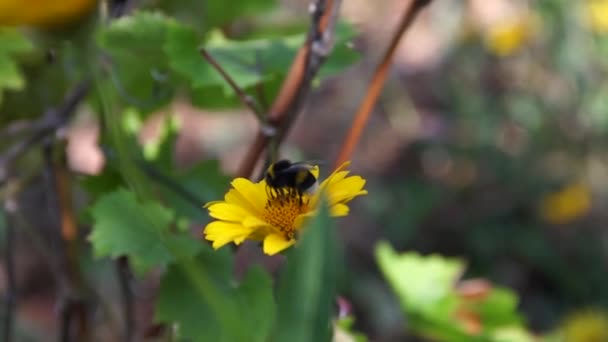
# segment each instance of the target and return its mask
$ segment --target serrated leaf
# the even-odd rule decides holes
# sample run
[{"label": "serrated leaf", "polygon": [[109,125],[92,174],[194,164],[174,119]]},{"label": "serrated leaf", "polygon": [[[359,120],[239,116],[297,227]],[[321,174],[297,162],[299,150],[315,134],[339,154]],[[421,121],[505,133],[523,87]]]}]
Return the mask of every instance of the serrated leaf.
[{"label": "serrated leaf", "polygon": [[[248,89],[258,84],[279,83],[285,76],[295,56],[305,39],[305,34],[299,34],[276,38],[236,41],[227,39],[218,32],[213,32],[204,46],[206,50],[242,89]],[[199,50],[203,45],[202,41],[192,29],[184,26],[172,25],[164,49],[169,58],[171,68],[179,75],[190,81],[190,86],[196,94],[209,97],[206,101],[199,96],[196,103],[209,103],[213,105],[219,103],[234,104],[238,102],[227,100],[234,97],[233,90],[211,65],[200,55]],[[342,71],[358,58],[358,54],[353,51],[345,42],[350,40],[354,35],[354,31],[348,25],[340,25],[334,57],[333,55],[322,68],[319,75],[323,77]],[[219,87],[223,90],[223,94],[219,94],[213,89]],[[269,95],[270,99],[275,95],[276,91]],[[278,86],[271,86],[276,90]]]},{"label": "serrated leaf", "polygon": [[[211,86],[221,86],[228,95],[233,91],[218,73],[200,54],[201,41],[192,28],[177,25],[173,25],[169,31],[167,43],[164,48],[169,57],[170,65],[173,70],[190,81],[193,88],[199,88]],[[231,43],[227,41],[217,41],[212,45],[207,46],[209,52],[238,85],[244,88],[254,85],[262,80],[262,74],[256,69],[254,56],[255,50],[251,46],[253,42],[243,43]],[[268,47],[268,42],[263,42],[264,47]]]},{"label": "serrated leaf", "polygon": [[161,48],[164,42],[166,32],[169,25],[174,22],[171,18],[165,16],[161,13],[157,12],[148,12],[142,11],[112,21],[110,25],[99,32],[97,38],[99,45],[113,56],[125,60],[135,61],[148,63],[154,65],[162,65],[165,61],[164,55]]},{"label": "serrated leaf", "polygon": [[331,309],[335,300],[336,280],[335,232],[325,200],[323,201],[319,214],[305,230],[301,239],[296,246],[289,251],[286,268],[281,276],[278,292],[278,309],[275,341],[288,341],[292,342],[303,341],[331,341]]},{"label": "serrated leaf", "polygon": [[124,255],[128,256],[136,271],[140,274],[155,266],[162,265],[172,260],[172,254],[163,242],[163,235],[167,230],[174,217],[173,212],[154,202],[140,203],[132,192],[122,189],[105,195],[98,200],[92,208],[92,214],[95,221],[92,232],[89,238],[92,243],[95,256],[116,258]]},{"label": "serrated leaf", "polygon": [[113,86],[125,101],[134,106],[147,108],[161,105],[169,100],[173,87],[171,83],[173,79],[167,68],[167,59],[162,47],[165,41],[168,27],[176,21],[158,12],[139,11],[130,16],[124,17],[114,21],[107,27],[99,31],[96,37],[98,43],[112,58],[112,73],[110,79]]},{"label": "serrated leaf", "polygon": [[177,323],[179,337],[196,341],[232,341],[236,340],[257,341],[266,341],[274,318],[274,302],[272,294],[272,283],[268,274],[258,268],[251,269],[239,286],[234,287],[232,277],[232,259],[228,251],[213,251],[208,246],[204,246],[197,258],[191,262],[183,260],[170,266],[168,272],[163,276],[155,316],[159,322]]}]

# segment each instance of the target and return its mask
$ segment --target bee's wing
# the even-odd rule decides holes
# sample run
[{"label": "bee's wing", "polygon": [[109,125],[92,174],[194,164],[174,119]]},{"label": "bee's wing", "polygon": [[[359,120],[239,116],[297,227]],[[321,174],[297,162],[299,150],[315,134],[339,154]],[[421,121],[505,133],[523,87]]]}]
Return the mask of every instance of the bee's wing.
[{"label": "bee's wing", "polygon": [[328,164],[324,161],[320,160],[306,160],[304,161],[296,162],[291,165],[288,169],[290,169],[293,167],[297,168],[300,167],[304,167],[310,170],[311,169],[320,165],[323,165]]}]

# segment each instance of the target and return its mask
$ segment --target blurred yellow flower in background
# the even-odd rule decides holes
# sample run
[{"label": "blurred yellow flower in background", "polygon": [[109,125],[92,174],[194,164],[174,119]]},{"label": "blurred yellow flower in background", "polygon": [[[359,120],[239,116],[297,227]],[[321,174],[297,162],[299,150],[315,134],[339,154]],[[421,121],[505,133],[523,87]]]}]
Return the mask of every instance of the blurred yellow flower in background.
[{"label": "blurred yellow flower in background", "polygon": [[97,1],[95,0],[0,0],[0,26],[57,26],[70,23],[90,12],[94,7]]},{"label": "blurred yellow flower in background", "polygon": [[556,224],[561,224],[570,222],[586,214],[590,211],[592,202],[589,188],[585,184],[575,183],[567,186],[561,190],[549,194],[542,199],[540,210],[543,218],[548,222]]},{"label": "blurred yellow flower in background", "polygon": [[598,33],[608,33],[608,0],[587,0],[586,5],[586,14],[589,27],[594,31]]},{"label": "blurred yellow flower in background", "polygon": [[493,53],[502,57],[512,55],[534,38],[538,30],[538,19],[530,15],[525,15],[521,15],[506,19],[488,27],[484,35],[484,43],[487,49]]},{"label": "blurred yellow flower in background", "polygon": [[603,342],[608,341],[608,315],[602,312],[593,310],[588,310],[575,313],[568,317],[566,319],[560,328],[559,334],[562,340],[566,342]]},{"label": "blurred yellow flower in background", "polygon": [[[315,215],[322,195],[327,196],[331,216],[344,216],[348,214],[349,208],[346,204],[356,197],[368,193],[364,190],[365,180],[359,176],[348,176],[349,171],[343,170],[350,164],[347,162],[340,166],[326,179],[321,183],[317,191],[312,194],[303,194],[301,199],[295,192],[286,193],[280,196],[270,196],[265,180],[256,183],[244,178],[237,178],[232,181],[232,187],[226,194],[224,200],[207,203],[205,207],[209,210],[210,216],[216,219],[205,227],[204,232],[205,239],[212,241],[213,248],[217,249],[231,242],[238,245],[247,239],[263,241],[263,249],[266,254],[273,255],[295,244],[297,234],[303,225],[306,219]],[[317,165],[311,172],[317,179],[320,172]]]}]

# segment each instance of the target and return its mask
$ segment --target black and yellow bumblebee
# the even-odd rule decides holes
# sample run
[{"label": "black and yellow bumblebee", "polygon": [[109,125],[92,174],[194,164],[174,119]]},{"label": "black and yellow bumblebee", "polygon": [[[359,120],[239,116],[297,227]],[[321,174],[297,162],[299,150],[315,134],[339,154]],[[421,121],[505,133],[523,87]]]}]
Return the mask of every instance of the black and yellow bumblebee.
[{"label": "black and yellow bumblebee", "polygon": [[301,203],[303,194],[314,191],[318,185],[316,176],[311,172],[316,166],[308,162],[299,162],[293,163],[288,160],[284,159],[271,164],[268,168],[265,175],[265,179],[269,192],[269,197],[278,197],[296,195]]}]

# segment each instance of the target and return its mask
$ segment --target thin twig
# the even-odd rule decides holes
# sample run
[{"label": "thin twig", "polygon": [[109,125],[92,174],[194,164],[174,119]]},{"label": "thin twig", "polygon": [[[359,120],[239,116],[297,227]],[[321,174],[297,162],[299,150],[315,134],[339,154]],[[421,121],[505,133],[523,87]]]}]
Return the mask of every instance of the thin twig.
[{"label": "thin twig", "polygon": [[5,202],[6,220],[6,230],[4,256],[6,275],[6,288],[3,325],[3,341],[9,342],[13,341],[13,331],[15,319],[16,297],[16,284],[15,265],[14,254],[15,234],[13,216],[16,209],[16,203],[14,198],[7,198]]},{"label": "thin twig", "polygon": [[339,156],[336,161],[336,167],[349,160],[374,107],[385,82],[389,70],[398,44],[404,34],[413,22],[420,10],[430,3],[433,0],[413,0],[405,12],[402,18],[398,28],[392,38],[388,48],[384,54],[381,62],[376,69],[369,85],[365,96],[360,105],[350,130],[341,148]]},{"label": "thin twig", "polygon": [[124,316],[124,330],[123,341],[128,342],[132,341],[136,330],[135,323],[134,298],[131,283],[132,274],[127,257],[121,256],[116,262],[116,267],[117,275],[121,292]]},{"label": "thin twig", "polygon": [[39,122],[33,122],[30,120],[17,120],[8,124],[5,128],[0,131],[0,141],[5,141],[11,138],[39,129]]},{"label": "thin twig", "polygon": [[312,21],[311,27],[306,41],[296,55],[285,80],[276,98],[269,111],[266,125],[261,125],[258,132],[238,170],[238,176],[245,177],[250,177],[262,153],[272,138],[277,140],[276,146],[286,136],[292,124],[302,108],[303,103],[310,91],[312,81],[323,63],[333,48],[333,33],[339,11],[341,0],[317,0],[310,6]]},{"label": "thin twig", "polygon": [[38,128],[34,133],[10,146],[8,150],[0,157],[0,184],[4,182],[9,173],[9,170],[14,161],[26,153],[29,149],[42,142],[45,138],[54,133],[65,125],[69,120],[75,111],[78,105],[87,95],[91,85],[91,81],[85,80],[78,84],[75,88],[70,91],[61,105],[55,109],[50,109],[45,112],[42,118],[31,124]]},{"label": "thin twig", "polygon": [[258,107],[256,102],[250,95],[246,94],[244,90],[237,84],[223,68],[213,57],[206,49],[202,48],[201,47],[200,52],[203,57],[224,79],[238,96],[244,106],[248,107],[256,117],[260,123],[265,121],[264,115]]},{"label": "thin twig", "polygon": [[53,155],[56,147],[55,139],[51,138],[44,144],[43,155],[45,162],[48,210],[55,227],[51,241],[57,246],[54,250],[60,263],[58,279],[59,283],[60,321],[60,341],[83,341],[90,340],[89,312],[85,297],[88,292],[80,268],[78,259],[81,241],[77,233],[77,227],[73,210],[70,174],[65,165],[65,159],[63,155],[58,159]]},{"label": "thin twig", "polygon": [[208,199],[199,198],[197,195],[186,188],[177,183],[170,177],[155,168],[151,165],[144,161],[135,161],[136,166],[142,171],[149,177],[157,181],[173,192],[177,195],[181,197],[196,208],[199,209],[201,208],[202,204],[208,201]]}]

